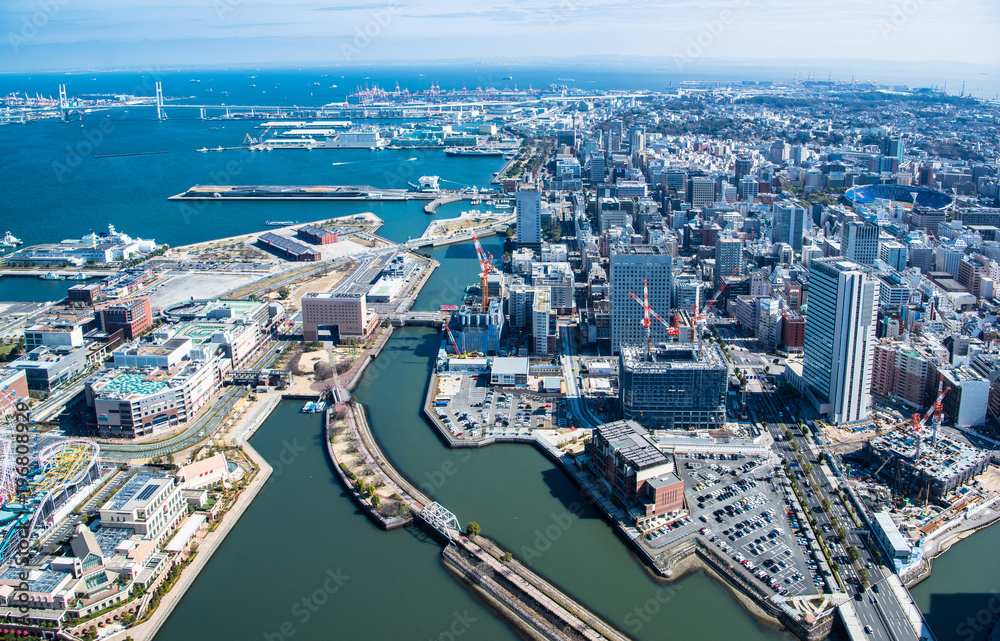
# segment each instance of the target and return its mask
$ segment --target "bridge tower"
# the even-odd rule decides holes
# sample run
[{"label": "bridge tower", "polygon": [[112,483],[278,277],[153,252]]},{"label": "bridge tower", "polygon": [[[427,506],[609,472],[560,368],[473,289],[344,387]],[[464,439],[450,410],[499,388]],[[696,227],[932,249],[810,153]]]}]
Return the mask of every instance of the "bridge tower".
[{"label": "bridge tower", "polygon": [[64,123],[68,121],[68,110],[69,108],[65,84],[59,84],[59,104],[61,119]]},{"label": "bridge tower", "polygon": [[163,103],[162,87],[162,83],[158,80],[155,84],[156,98],[157,119],[162,120],[166,119]]}]

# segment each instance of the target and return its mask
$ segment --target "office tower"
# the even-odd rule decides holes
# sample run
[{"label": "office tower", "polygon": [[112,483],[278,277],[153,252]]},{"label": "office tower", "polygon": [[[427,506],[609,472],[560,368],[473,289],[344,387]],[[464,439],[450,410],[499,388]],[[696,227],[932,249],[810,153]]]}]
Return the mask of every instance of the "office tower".
[{"label": "office tower", "polygon": [[790,155],[790,147],[785,141],[776,141],[769,147],[769,161],[775,164],[781,164],[787,161]]},{"label": "office tower", "polygon": [[836,424],[859,422],[868,418],[871,407],[871,383],[879,292],[879,281],[857,263],[841,258],[812,260],[810,268],[808,310],[805,338],[803,376],[809,396],[819,411],[828,415],[829,420]]},{"label": "office tower", "polygon": [[735,181],[737,184],[745,177],[750,176],[755,162],[750,158],[741,157],[736,159],[735,164]]},{"label": "office tower", "polygon": [[[626,245],[616,248],[610,259],[611,275],[611,326],[612,352],[617,354],[621,344],[646,344],[646,334],[642,324],[643,316],[643,307],[628,295],[630,291],[642,299],[644,282],[648,285],[650,307],[664,319],[671,308],[672,276],[671,272],[672,258],[662,247],[649,245]],[[653,318],[651,325],[651,339],[655,342],[668,340],[667,328]]]},{"label": "office tower", "polygon": [[738,198],[744,200],[748,200],[757,196],[759,191],[759,184],[757,180],[751,176],[745,176],[738,181]]},{"label": "office tower", "polygon": [[652,346],[647,360],[645,345],[622,345],[619,359],[620,395],[624,417],[650,428],[681,429],[717,429],[725,426],[726,412],[725,401],[728,384],[728,364],[720,348],[712,343],[667,343]]},{"label": "office tower", "polygon": [[800,145],[791,146],[789,159],[792,164],[799,165],[803,162],[804,157],[805,153],[805,147]]},{"label": "office tower", "polygon": [[715,201],[716,183],[714,179],[710,177],[694,177],[689,180],[688,187],[688,199],[693,208],[699,208],[712,203]]},{"label": "office tower", "polygon": [[880,147],[881,155],[889,157],[895,157],[899,163],[902,163],[904,159],[904,144],[901,138],[894,138],[887,136],[882,139]]},{"label": "office tower", "polygon": [[898,241],[893,240],[881,243],[879,251],[881,260],[897,271],[903,272],[906,268],[908,257],[908,249],[906,245]]},{"label": "office tower", "polygon": [[795,253],[801,253],[805,222],[806,210],[795,202],[774,202],[773,209],[772,243],[787,243]]},{"label": "office tower", "polygon": [[845,222],[841,230],[841,251],[843,256],[849,260],[865,265],[873,265],[876,259],[880,258],[879,241],[880,231],[878,226],[861,220],[852,220]]},{"label": "office tower", "polygon": [[664,170],[661,181],[665,188],[674,187],[679,197],[686,199],[687,174],[684,170],[674,169]]},{"label": "office tower", "polygon": [[516,240],[519,248],[527,247],[539,250],[541,242],[541,193],[536,191],[524,190],[516,192]]},{"label": "office tower", "polygon": [[741,275],[743,271],[743,241],[738,238],[717,238],[716,247],[714,282],[714,290],[718,291],[725,278],[734,275]]}]

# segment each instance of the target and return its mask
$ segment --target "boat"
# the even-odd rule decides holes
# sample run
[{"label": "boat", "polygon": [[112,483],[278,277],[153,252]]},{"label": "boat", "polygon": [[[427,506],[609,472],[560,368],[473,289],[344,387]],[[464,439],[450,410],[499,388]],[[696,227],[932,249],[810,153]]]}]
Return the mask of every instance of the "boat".
[{"label": "boat", "polygon": [[7,231],[0,244],[4,246],[13,247],[23,244],[22,240],[13,236],[10,231]]},{"label": "boat", "polygon": [[61,280],[63,277],[60,275],[58,275],[51,271],[40,277],[45,280]]},{"label": "boat", "polygon": [[441,311],[457,311],[458,309],[459,308],[455,305],[441,305],[440,310]]},{"label": "boat", "polygon": [[68,277],[69,280],[73,280],[82,281],[87,279],[87,277],[81,272],[77,272],[77,273]]},{"label": "boat", "polygon": [[283,227],[292,225],[297,223],[291,221],[265,221],[265,225],[270,226]]},{"label": "boat", "polygon": [[196,150],[198,152],[206,152],[209,150],[205,147],[203,147]]},{"label": "boat", "polygon": [[316,403],[314,402],[307,402],[300,410],[301,413],[312,413],[315,411]]},{"label": "boat", "polygon": [[501,150],[488,148],[468,147],[449,147],[444,149],[446,156],[471,156],[494,157],[499,157],[505,153]]},{"label": "boat", "polygon": [[190,79],[189,82],[194,83],[199,83],[202,81],[199,79]]},{"label": "boat", "polygon": [[510,203],[503,202],[502,203],[494,204],[493,207],[495,209],[510,209],[511,207]]},{"label": "boat", "polygon": [[224,148],[220,145],[213,150],[216,151],[224,151]]},{"label": "boat", "polygon": [[320,401],[314,404],[313,413],[321,413],[326,409],[326,404],[324,401]]}]

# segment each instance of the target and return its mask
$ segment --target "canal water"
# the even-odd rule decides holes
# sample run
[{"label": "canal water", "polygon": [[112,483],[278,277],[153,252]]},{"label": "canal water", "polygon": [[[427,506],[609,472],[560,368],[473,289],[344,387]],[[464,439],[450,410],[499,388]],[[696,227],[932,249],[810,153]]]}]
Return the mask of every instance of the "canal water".
[{"label": "canal water", "polygon": [[[457,630],[474,639],[514,639],[516,635],[441,567],[438,546],[413,529],[384,534],[359,512],[335,480],[324,457],[317,417],[299,414],[294,403],[282,403],[252,442],[277,471],[197,580],[157,638],[170,640],[288,638],[293,630],[299,639],[446,639]],[[4,227],[30,244],[76,238],[111,223],[128,233],[175,245],[261,230],[265,220],[312,220],[372,210],[387,222],[380,234],[397,241],[421,235],[429,219],[419,202],[300,203],[226,202],[177,203],[165,199],[195,184],[365,184],[394,188],[425,174],[441,176],[443,186],[487,185],[498,159],[447,159],[441,151],[297,150],[252,154],[244,150],[198,153],[197,147],[238,146],[246,134],[259,135],[248,122],[174,120],[155,122],[144,112],[110,118],[96,113],[74,123],[43,122],[0,129],[7,197],[1,213]],[[552,462],[529,446],[495,446],[471,453],[448,450],[419,413],[422,395],[439,340],[436,332],[418,328],[400,329],[363,379],[356,396],[369,408],[374,433],[399,469],[466,522],[472,520],[540,573],[635,638],[776,639],[780,633],[758,625],[721,585],[698,573],[663,591]],[[941,639],[982,639],[982,619],[1000,609],[992,594],[1000,588],[993,560],[1000,528],[994,527],[956,546],[934,564],[934,574],[913,592]],[[419,311],[457,303],[465,286],[478,280],[478,265],[471,243],[430,250],[441,263],[415,305]],[[60,299],[71,282],[0,278],[0,301],[47,301]],[[490,237],[482,243],[498,259],[503,252],[502,239]],[[101,155],[164,150],[158,155],[97,158]],[[467,204],[439,208],[438,217],[456,216]],[[330,596],[322,588],[344,583]]]},{"label": "canal water", "polygon": [[[450,625],[461,630],[458,614],[473,620],[467,639],[517,638],[508,628],[449,575],[440,562],[440,545],[430,542],[415,528],[386,533],[372,526],[337,483],[324,458],[317,417],[297,413],[297,404],[284,402],[251,442],[277,471],[180,604],[157,638],[167,640],[242,638],[279,630],[282,621],[292,621],[298,638],[449,639]],[[780,633],[760,626],[721,585],[700,573],[687,577],[668,590],[652,579],[565,475],[531,446],[503,445],[476,451],[456,451],[446,448],[420,413],[425,385],[440,342],[438,332],[423,328],[397,329],[387,347],[367,371],[355,395],[368,409],[374,434],[398,469],[465,522],[476,520],[488,534],[543,575],[636,639],[778,639]],[[478,265],[470,244],[431,250],[442,263],[418,301],[418,309],[431,309],[456,300],[454,291],[475,280]],[[352,579],[301,625],[291,607],[321,584],[328,569],[342,568]],[[498,238],[483,243],[496,257],[503,244]]]}]

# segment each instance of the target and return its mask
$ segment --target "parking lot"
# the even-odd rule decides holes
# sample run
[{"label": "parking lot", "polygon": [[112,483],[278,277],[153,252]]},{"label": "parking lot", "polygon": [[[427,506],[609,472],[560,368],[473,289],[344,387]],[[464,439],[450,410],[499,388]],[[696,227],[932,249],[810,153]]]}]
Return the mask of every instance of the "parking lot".
[{"label": "parking lot", "polygon": [[[827,592],[826,577],[822,576],[809,545],[807,524],[801,523],[791,507],[794,500],[785,494],[790,492],[781,474],[774,474],[770,464],[760,458],[729,454],[678,454],[677,459],[678,471],[683,477],[694,527],[719,551],[741,565],[763,586],[784,596],[795,596]],[[665,541],[674,537],[664,536]],[[652,545],[658,544],[654,537]]]},{"label": "parking lot", "polygon": [[564,399],[544,397],[522,390],[491,388],[487,375],[475,376],[462,376],[458,389],[446,406],[435,407],[433,411],[455,437],[473,439],[494,436],[527,436],[532,429],[558,429],[566,427],[566,408]]}]

